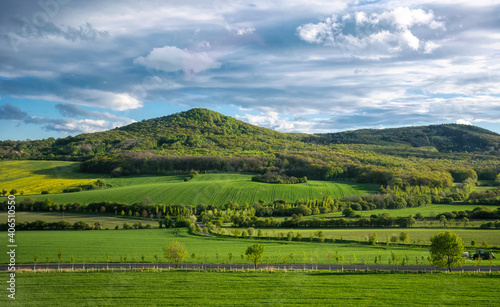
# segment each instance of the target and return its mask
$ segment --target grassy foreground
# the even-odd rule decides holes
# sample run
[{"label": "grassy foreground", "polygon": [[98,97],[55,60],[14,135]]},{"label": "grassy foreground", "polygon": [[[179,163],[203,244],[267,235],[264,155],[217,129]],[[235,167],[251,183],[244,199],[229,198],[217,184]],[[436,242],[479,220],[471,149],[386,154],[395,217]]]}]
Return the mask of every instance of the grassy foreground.
[{"label": "grassy foreground", "polygon": [[[243,273],[224,273],[185,271],[173,272],[117,272],[81,273],[18,273],[16,283],[17,296],[15,301],[8,299],[5,288],[0,299],[0,305],[9,306],[172,306],[180,305],[201,306],[214,305],[220,306],[296,305],[385,306],[438,306],[442,305],[469,306],[498,306],[500,302],[500,275],[390,274],[348,274],[280,272],[268,273],[251,272]],[[0,276],[2,281],[7,279],[7,275],[3,272]]]}]

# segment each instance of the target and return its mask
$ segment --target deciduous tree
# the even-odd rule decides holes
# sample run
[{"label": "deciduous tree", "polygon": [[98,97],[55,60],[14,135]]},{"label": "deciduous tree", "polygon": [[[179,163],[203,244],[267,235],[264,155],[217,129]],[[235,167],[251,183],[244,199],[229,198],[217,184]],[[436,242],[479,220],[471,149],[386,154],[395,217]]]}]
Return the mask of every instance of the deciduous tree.
[{"label": "deciduous tree", "polygon": [[258,263],[262,262],[263,254],[265,250],[265,246],[260,244],[255,244],[248,247],[247,248],[245,254],[249,259],[253,261],[254,265],[254,268],[257,269],[257,267]]},{"label": "deciduous tree", "polygon": [[164,247],[163,249],[164,253],[164,257],[170,262],[176,263],[176,268],[178,265],[178,263],[180,263],[187,257],[188,253],[188,252],[184,244],[178,241],[173,241],[169,245]]},{"label": "deciduous tree", "polygon": [[465,248],[464,242],[459,236],[454,233],[448,231],[441,233],[437,234],[431,237],[430,254],[431,252],[431,263],[438,267],[447,267],[449,271],[451,271],[451,267],[455,267],[459,265],[464,263],[464,257],[461,256]]}]

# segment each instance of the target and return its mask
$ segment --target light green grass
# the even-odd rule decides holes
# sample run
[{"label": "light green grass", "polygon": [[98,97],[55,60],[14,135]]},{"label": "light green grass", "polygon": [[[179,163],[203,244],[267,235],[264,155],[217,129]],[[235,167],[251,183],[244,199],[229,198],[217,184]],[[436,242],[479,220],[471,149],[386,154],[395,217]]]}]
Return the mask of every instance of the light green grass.
[{"label": "light green grass", "polygon": [[[369,256],[369,263],[373,263],[375,256],[382,255],[382,263],[386,264],[390,256],[390,251],[394,251],[402,259],[406,254],[410,259],[411,264],[415,264],[415,257],[426,258],[429,254],[427,248],[400,246],[369,246],[364,244],[348,243],[343,244],[276,241],[195,236],[189,235],[185,229],[181,229],[178,235],[174,235],[172,229],[112,230],[90,231],[17,231],[16,236],[16,241],[18,245],[16,259],[18,263],[32,263],[36,254],[39,262],[46,262],[47,256],[50,262],[58,262],[57,254],[61,249],[63,262],[70,262],[73,254],[77,262],[106,262],[106,253],[110,254],[110,261],[115,262],[125,261],[140,262],[143,255],[146,262],[155,262],[155,254],[164,261],[162,248],[172,241],[177,240],[185,244],[189,253],[188,262],[205,262],[204,257],[207,253],[209,263],[227,263],[230,251],[237,257],[237,262],[251,263],[247,260],[241,260],[241,255],[249,245],[258,243],[265,244],[264,263],[282,263],[282,257],[287,255],[287,263],[311,263],[311,256],[313,263],[328,263],[327,254],[337,252],[345,256],[345,264],[354,263],[362,263]],[[0,263],[7,263],[6,245],[1,245],[0,250]],[[301,259],[303,251],[307,259]],[[293,252],[294,260],[289,256]],[[195,259],[190,258],[195,252]],[[219,253],[219,260],[215,257]],[[127,260],[122,259],[127,256]]]},{"label": "light green grass", "polygon": [[[309,239],[310,234],[315,234],[318,230],[322,231],[326,238],[350,240],[366,241],[371,234],[377,233],[378,242],[387,242],[387,235],[398,235],[402,232],[408,233],[411,243],[430,244],[430,238],[434,235],[446,231],[450,231],[455,233],[460,236],[466,245],[469,246],[471,241],[475,240],[478,247],[483,241],[492,246],[500,246],[500,230],[488,229],[452,229],[436,228],[432,229],[426,228],[407,228],[403,229],[399,228],[390,229],[384,228],[348,229],[288,229],[281,228],[277,229],[261,229],[265,237],[268,236],[277,236],[278,233],[282,233],[285,237],[291,230],[295,236],[297,232],[300,232],[305,240]],[[232,230],[228,228],[228,233]]]},{"label": "light green grass", "polygon": [[[356,211],[356,214],[363,216],[370,216],[374,214],[378,214],[387,213],[394,217],[407,216],[411,215],[414,216],[418,213],[420,213],[426,218],[430,217],[434,218],[440,213],[456,211],[464,211],[469,210],[471,211],[476,208],[482,206],[477,204],[469,204],[456,203],[452,204],[435,204],[419,207],[415,207],[399,209],[379,209],[363,211]],[[338,217],[342,216],[342,212],[327,213],[329,214],[316,215],[315,217]],[[499,206],[487,206],[490,210],[495,210]]]},{"label": "light green grass", "polygon": [[[157,228],[158,224],[157,220],[152,220],[148,218],[144,219],[140,218],[130,218],[127,216],[122,217],[120,216],[110,216],[98,214],[92,214],[72,213],[64,212],[64,220],[72,224],[76,222],[83,221],[93,225],[97,222],[101,222],[102,228],[104,229],[108,228],[113,229],[118,225],[120,229],[126,221],[131,225],[134,223],[141,221],[143,225],[150,224],[153,228]],[[63,216],[62,212],[16,212],[16,222],[33,222],[37,220],[42,220],[48,222],[57,222],[63,220]],[[7,212],[0,212],[0,221],[7,221]]]},{"label": "light green grass", "polygon": [[[105,179],[106,183],[111,184],[111,188],[73,193],[68,193],[34,196],[38,199],[44,199],[49,197],[57,203],[71,203],[75,202],[86,203],[105,201],[114,201],[127,203],[142,202],[147,196],[157,203],[193,205],[201,204],[222,205],[230,201],[242,204],[247,203],[252,204],[260,200],[271,201],[278,199],[289,201],[294,201],[300,199],[321,199],[325,195],[330,195],[336,199],[348,195],[357,195],[376,192],[376,185],[364,185],[323,181],[310,181],[304,184],[284,185],[260,183],[251,181],[252,175],[240,174],[200,174],[191,181],[183,182],[184,176],[146,176]],[[18,197],[20,202],[24,197]]]},{"label": "light green grass", "polygon": [[[500,275],[414,274],[347,274],[282,272],[278,273],[253,272],[241,273],[217,273],[177,271],[173,272],[111,272],[89,273],[25,273],[17,274],[17,300],[8,300],[5,289],[0,298],[0,305],[9,306],[174,306],[258,306],[264,305],[277,306],[311,306],[315,305],[342,306],[498,306],[500,302]],[[7,281],[7,275],[1,272],[0,278]]]}]

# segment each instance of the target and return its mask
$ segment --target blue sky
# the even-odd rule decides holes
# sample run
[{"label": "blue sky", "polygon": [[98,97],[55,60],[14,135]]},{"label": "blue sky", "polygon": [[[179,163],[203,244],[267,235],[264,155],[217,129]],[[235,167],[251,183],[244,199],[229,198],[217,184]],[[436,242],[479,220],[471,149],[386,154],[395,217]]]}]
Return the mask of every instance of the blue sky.
[{"label": "blue sky", "polygon": [[22,140],[64,136],[109,129],[145,119],[162,116],[198,107],[208,108],[251,123],[285,132],[323,133],[364,128],[378,128],[449,123],[474,124],[500,133],[500,3],[491,0],[395,1],[300,1],[296,0],[256,1],[102,1],[46,0],[27,1],[5,0],[0,2],[0,139]]}]

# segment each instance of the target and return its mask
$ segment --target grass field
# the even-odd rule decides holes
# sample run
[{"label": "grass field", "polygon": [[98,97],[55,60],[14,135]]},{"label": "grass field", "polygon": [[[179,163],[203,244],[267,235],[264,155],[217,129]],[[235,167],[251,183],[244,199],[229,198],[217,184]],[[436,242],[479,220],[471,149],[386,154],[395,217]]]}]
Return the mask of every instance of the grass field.
[{"label": "grass field", "polygon": [[[284,305],[371,306],[498,306],[500,302],[500,275],[414,274],[341,274],[321,272],[305,273],[290,272],[270,273],[250,272],[224,273],[184,271],[172,272],[117,272],[81,273],[17,273],[16,278],[16,301],[7,298],[7,291],[4,289],[0,298],[0,305],[9,306],[177,306],[259,306],[263,305],[280,306]],[[7,274],[1,273],[0,278],[8,281]]]},{"label": "grass field", "polygon": [[[64,215],[64,220],[72,224],[76,222],[82,221],[93,225],[97,222],[101,222],[103,229],[110,228],[108,229],[113,229],[118,225],[120,229],[126,221],[131,225],[136,222],[141,221],[143,225],[150,224],[154,228],[158,228],[158,222],[149,219],[135,218],[130,218],[127,216],[109,216],[97,214],[85,214],[79,213],[77,214],[65,212]],[[17,222],[33,222],[37,220],[42,220],[48,222],[57,222],[63,220],[63,214],[60,212],[16,212],[16,218]],[[7,212],[0,212],[0,221],[7,221]]]},{"label": "grass field", "polygon": [[[377,233],[378,242],[387,242],[387,235],[398,235],[402,232],[408,233],[411,243],[430,244],[430,237],[441,232],[447,231],[448,229],[438,228],[424,228],[388,229],[384,228],[364,229],[288,229],[280,228],[278,229],[261,229],[265,236],[275,236],[281,232],[286,237],[287,233],[291,231],[295,234],[300,232],[305,240],[308,240],[310,235],[320,230],[324,233],[325,238],[366,241],[371,234]],[[478,247],[483,241],[489,245],[500,246],[500,230],[486,229],[449,229],[461,237],[464,241],[467,247],[470,245],[471,240],[475,240]],[[230,233],[230,228],[227,233]]]},{"label": "grass field", "polygon": [[[376,192],[378,185],[322,181],[310,181],[304,184],[286,185],[268,184],[251,181],[252,174],[201,174],[192,180],[184,182],[185,176],[145,176],[110,178],[102,175],[78,173],[78,163],[43,161],[0,161],[0,167],[5,168],[6,176],[1,179],[0,188],[8,190],[15,188],[18,192],[23,191],[26,196],[18,196],[18,202],[28,196],[38,199],[45,199],[49,197],[56,203],[64,204],[77,202],[86,203],[105,201],[113,201],[129,203],[140,202],[149,196],[155,203],[194,205],[202,203],[207,204],[222,205],[231,200],[240,204],[248,203],[252,204],[260,200],[271,201],[278,199],[293,201],[300,199],[321,199],[325,195],[330,195],[335,198],[340,198],[346,195],[357,195]],[[63,188],[88,183],[101,178],[112,187],[106,189],[86,191],[74,193],[60,193]],[[50,195],[28,195],[30,194],[40,194],[42,190],[48,190]]]},{"label": "grass field", "polygon": [[[469,204],[455,203],[453,204],[435,204],[419,207],[415,207],[399,209],[379,209],[363,211],[356,211],[356,213],[365,216],[370,216],[374,214],[378,214],[387,213],[393,216],[399,217],[400,216],[406,216],[406,217],[410,215],[414,216],[418,213],[421,213],[425,218],[434,217],[440,213],[456,211],[464,211],[469,210],[471,211],[476,208],[482,206],[475,204],[473,205]],[[341,217],[343,212],[335,212],[319,215],[315,215],[315,217]],[[485,206],[494,211],[499,206]]]},{"label": "grass field", "polygon": [[[153,229],[151,230],[120,230],[98,231],[19,231],[15,234],[18,246],[16,259],[18,263],[32,263],[35,255],[39,256],[39,262],[47,262],[45,258],[49,257],[49,262],[58,262],[57,254],[59,249],[63,252],[63,262],[71,262],[71,255],[75,256],[77,262],[106,262],[106,253],[110,253],[110,262],[120,262],[121,257],[127,257],[127,261],[140,262],[143,255],[147,262],[154,262],[154,254],[162,258],[163,253],[162,248],[173,240],[177,240],[185,244],[190,255],[187,262],[205,262],[204,255],[208,254],[208,263],[214,263],[228,261],[228,255],[230,251],[237,257],[237,261],[241,263],[241,255],[249,245],[257,243],[263,244],[267,247],[263,260],[273,264],[277,260],[279,255],[288,255],[288,263],[303,263],[302,250],[307,256],[306,263],[310,263],[311,254],[315,263],[327,263],[327,256],[330,251],[345,255],[346,264],[352,261],[362,263],[361,257],[372,256],[382,254],[384,259],[389,257],[390,253],[385,246],[376,247],[360,244],[337,244],[298,242],[282,242],[262,240],[242,239],[195,236],[188,234],[186,230],[181,229],[178,235],[174,235],[172,229]],[[390,250],[402,255],[406,254],[410,257],[421,256],[427,257],[429,250],[415,247],[390,246]],[[1,246],[0,263],[7,263],[6,246]],[[294,253],[294,260],[290,260],[289,253]],[[354,261],[354,254],[358,255],[358,260]],[[196,255],[195,259],[190,258],[192,253]],[[244,258],[243,263],[251,263]],[[220,259],[215,258],[217,252]]]},{"label": "grass field", "polygon": [[[230,252],[237,257],[233,262],[242,263],[251,263],[247,260],[240,257],[249,245],[257,243],[265,245],[264,263],[283,263],[283,256],[287,257],[287,263],[316,263],[328,264],[328,253],[343,255],[345,259],[345,264],[364,263],[368,256],[368,263],[373,265],[375,256],[382,256],[382,264],[387,264],[391,256],[391,251],[398,255],[400,259],[406,255],[410,260],[409,264],[416,264],[416,257],[426,259],[429,253],[427,248],[407,246],[391,246],[381,245],[373,246],[357,243],[326,243],[275,241],[197,236],[189,235],[185,229],[180,229],[178,234],[174,236],[174,230],[169,229],[138,230],[77,231],[20,231],[16,232],[17,252],[16,259],[18,263],[33,263],[35,255],[38,255],[38,262],[58,262],[57,254],[61,249],[63,262],[70,262],[73,255],[76,262],[106,262],[106,253],[109,253],[110,262],[141,262],[144,255],[145,262],[155,262],[154,254],[164,261],[162,248],[172,241],[177,240],[185,244],[189,254],[187,262],[229,263],[228,256]],[[6,245],[1,245],[0,250],[0,263],[7,263]],[[497,264],[500,260],[496,259],[493,264]],[[195,258],[190,257],[194,252]],[[219,258],[215,257],[218,252]]]}]

